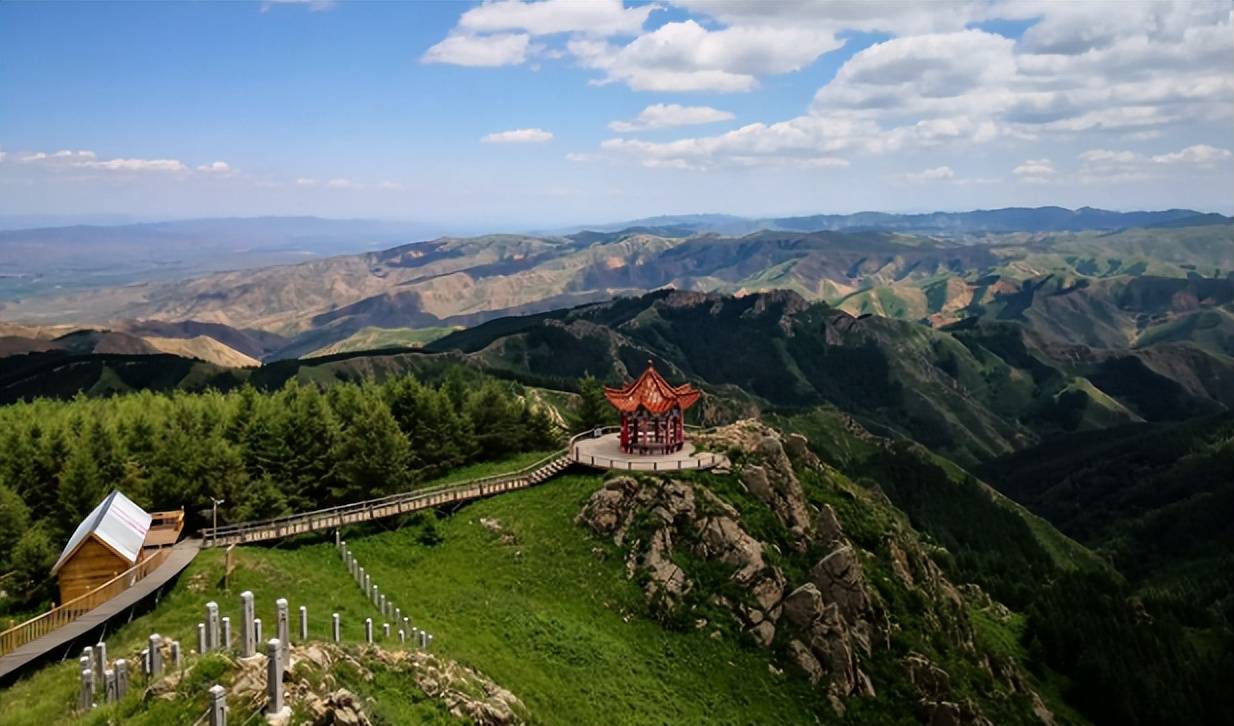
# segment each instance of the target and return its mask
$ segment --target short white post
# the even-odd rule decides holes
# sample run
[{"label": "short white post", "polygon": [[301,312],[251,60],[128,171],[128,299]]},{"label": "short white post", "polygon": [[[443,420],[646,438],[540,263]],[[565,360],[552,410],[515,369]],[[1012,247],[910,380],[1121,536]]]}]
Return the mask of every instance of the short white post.
[{"label": "short white post", "polygon": [[118,700],[117,683],[116,673],[114,669],[108,669],[104,671],[104,697],[106,702],[114,702]]},{"label": "short white post", "polygon": [[209,636],[207,632],[207,625],[203,622],[199,622],[197,625],[197,642],[198,654],[203,655],[209,651]]},{"label": "short white post", "polygon": [[219,608],[216,602],[212,601],[205,604],[206,615],[205,620],[206,650],[203,652],[218,650],[220,646],[220,637]]},{"label": "short white post", "polygon": [[285,598],[276,599],[277,620],[276,639],[282,644],[283,654],[281,658],[282,662],[282,667],[285,668],[289,665],[289,648],[290,644],[289,629],[289,618],[288,603]]},{"label": "short white post", "polygon": [[306,606],[299,606],[299,636],[301,641],[303,642],[308,640],[308,618]]},{"label": "short white post", "polygon": [[209,726],[226,726],[226,716],[227,712],[226,697],[226,690],[220,685],[216,684],[209,689],[209,718],[208,722]]},{"label": "short white post", "polygon": [[387,601],[386,596],[384,593],[380,595],[379,602],[379,610],[384,618],[387,616]]},{"label": "short white post", "polygon": [[105,690],[106,686],[105,681],[105,674],[107,670],[107,648],[105,642],[99,641],[94,647],[94,661],[92,669],[96,675],[96,680],[102,677],[103,681],[95,684],[102,690]]},{"label": "short white post", "polygon": [[86,711],[92,709],[94,705],[94,681],[93,672],[89,667],[81,671],[80,677],[79,706],[80,710]]},{"label": "short white post", "polygon": [[365,623],[365,637],[366,643],[371,644],[373,643],[373,622],[371,618],[366,618]]},{"label": "short white post", "polygon": [[151,674],[150,653],[149,648],[146,648],[141,651],[142,663],[142,672],[144,676],[148,678]]},{"label": "short white post", "polygon": [[383,625],[383,639],[387,641],[390,637],[391,631],[391,625],[386,621]]},{"label": "short white post", "polygon": [[162,639],[160,635],[156,633],[150,635],[148,640],[150,655],[150,671],[151,677],[156,678],[161,676],[163,671],[163,666],[161,649]]},{"label": "short white post", "polygon": [[283,710],[283,690],[282,685],[283,667],[282,660],[283,646],[278,638],[268,640],[266,649],[267,661],[267,703],[266,714],[277,714]]},{"label": "short white post", "polygon": [[253,625],[253,630],[254,638],[256,642],[262,642],[262,620],[259,618],[254,618]]},{"label": "short white post", "polygon": [[401,628],[398,630],[398,634],[400,645],[405,645],[406,641],[406,631]]},{"label": "short white post", "polygon": [[174,669],[178,672],[182,671],[183,661],[181,647],[179,641],[172,641],[170,645],[171,658]]},{"label": "short white post", "polygon": [[372,584],[371,590],[369,594],[371,602],[376,606],[379,602],[379,593],[380,591],[378,585]]},{"label": "short white post", "polygon": [[230,617],[225,616],[221,618],[221,634],[219,647],[223,650],[229,650],[232,642],[231,627],[231,622]]},{"label": "short white post", "polygon": [[255,618],[254,607],[254,597],[251,591],[241,592],[242,610],[242,643],[241,656],[248,657],[255,655],[255,643],[258,642],[254,622]]},{"label": "short white post", "polygon": [[332,613],[332,632],[333,642],[339,643],[341,639],[340,616],[338,613]]},{"label": "short white post", "polygon": [[126,659],[117,659],[115,663],[116,691],[117,700],[122,698],[127,694],[129,680],[128,663]]}]

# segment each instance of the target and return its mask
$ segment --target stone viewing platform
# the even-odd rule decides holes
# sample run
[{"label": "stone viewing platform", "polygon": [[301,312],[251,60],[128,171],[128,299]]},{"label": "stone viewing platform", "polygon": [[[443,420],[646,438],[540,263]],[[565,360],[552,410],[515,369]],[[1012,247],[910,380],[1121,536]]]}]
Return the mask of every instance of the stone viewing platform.
[{"label": "stone viewing platform", "polygon": [[654,454],[636,454],[628,453],[622,449],[620,433],[615,432],[594,436],[589,433],[575,437],[570,446],[570,459],[579,464],[595,468],[631,471],[667,471],[693,469],[705,469],[728,466],[728,460],[724,455],[710,452],[696,452],[694,446],[686,440],[677,451]]}]

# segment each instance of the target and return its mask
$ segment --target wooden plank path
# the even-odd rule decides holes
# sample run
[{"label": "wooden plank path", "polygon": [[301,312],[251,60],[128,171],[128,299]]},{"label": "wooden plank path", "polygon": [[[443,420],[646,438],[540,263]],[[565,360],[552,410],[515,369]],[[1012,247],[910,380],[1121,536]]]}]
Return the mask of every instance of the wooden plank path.
[{"label": "wooden plank path", "polygon": [[70,622],[5,654],[0,657],[0,682],[23,667],[48,653],[67,646],[109,620],[137,604],[166,584],[184,569],[195,557],[200,549],[200,541],[196,539],[187,539],[173,546],[169,554],[158,567],[141,579],[115,596]]},{"label": "wooden plank path", "polygon": [[402,514],[449,505],[533,486],[555,475],[575,462],[564,449],[516,472],[424,489],[271,519],[240,523],[202,530],[203,547],[215,547],[275,540],[297,535],[385,518]]}]

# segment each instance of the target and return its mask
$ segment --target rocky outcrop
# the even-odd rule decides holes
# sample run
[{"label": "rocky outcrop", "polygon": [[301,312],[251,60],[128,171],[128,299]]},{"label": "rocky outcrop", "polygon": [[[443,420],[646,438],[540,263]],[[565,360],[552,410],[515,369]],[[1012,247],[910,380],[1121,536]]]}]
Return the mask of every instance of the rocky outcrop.
[{"label": "rocky outcrop", "polygon": [[630,546],[626,570],[631,577],[642,574],[646,598],[652,606],[671,611],[679,607],[695,588],[688,573],[672,560],[675,548],[681,548],[698,557],[730,567],[729,580],[745,593],[738,603],[719,596],[712,601],[725,605],[750,639],[759,647],[772,647],[783,627],[787,629],[785,656],[802,669],[811,681],[821,686],[837,712],[843,712],[845,700],[855,694],[874,694],[873,684],[859,667],[859,659],[870,654],[877,620],[855,548],[844,536],[836,514],[829,506],[820,511],[818,529],[810,523],[801,489],[779,441],[758,441],[765,462],[756,469],[769,485],[764,498],[751,488],[781,519],[807,546],[815,532],[832,548],[810,571],[809,580],[792,591],[782,570],[767,563],[766,546],[743,528],[739,512],[705,488],[674,480],[618,478],[609,481],[591,497],[576,519],[594,532]]},{"label": "rocky outcrop", "polygon": [[[896,663],[902,679],[884,685],[892,695],[908,693],[923,724],[984,726],[990,722],[970,697],[972,681],[967,668],[958,680],[920,651],[893,657],[892,638],[906,625],[891,622],[889,613],[903,605],[885,601],[879,591],[904,589],[911,593],[914,626],[927,639],[908,641],[928,653],[941,640],[949,654],[966,658],[989,676],[989,697],[1022,699],[1045,726],[1052,726],[1054,718],[1017,663],[980,653],[976,645],[968,609],[977,607],[1002,620],[1011,614],[976,585],[955,586],[935,561],[932,551],[888,502],[853,484],[814,454],[804,436],[782,436],[760,422],[744,420],[706,434],[700,443],[730,453],[739,485],[751,496],[739,498],[749,507],[760,501],[783,529],[750,510],[750,530],[741,513],[702,484],[669,479],[620,477],[607,481],[587,502],[576,521],[626,549],[626,574],[641,581],[652,612],[675,613],[693,622],[696,630],[720,625],[704,608],[719,607],[728,613],[752,644],[774,653],[780,665],[797,669],[815,686],[837,714],[845,714],[853,697],[875,697],[876,685],[867,672],[885,673],[883,662]],[[840,482],[828,492],[873,508],[887,507],[876,521],[884,528],[871,537],[867,522],[861,548],[847,533],[836,507],[808,502],[802,482]],[[713,582],[714,570],[692,572],[696,558],[725,567],[729,584],[722,593],[703,591],[698,582]],[[770,532],[777,540],[763,542],[751,532]],[[713,629],[710,637],[722,637],[721,629]]]}]

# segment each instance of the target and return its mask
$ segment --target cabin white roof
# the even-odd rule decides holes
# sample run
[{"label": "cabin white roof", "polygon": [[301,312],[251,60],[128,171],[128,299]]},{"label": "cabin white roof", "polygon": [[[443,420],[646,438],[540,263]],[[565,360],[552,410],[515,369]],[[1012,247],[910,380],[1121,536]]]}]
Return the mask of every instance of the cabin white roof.
[{"label": "cabin white roof", "polygon": [[94,536],[106,546],[131,564],[136,563],[152,521],[151,515],[145,511],[117,490],[105,497],[99,504],[78,526],[51,571],[54,576],[90,536]]}]

